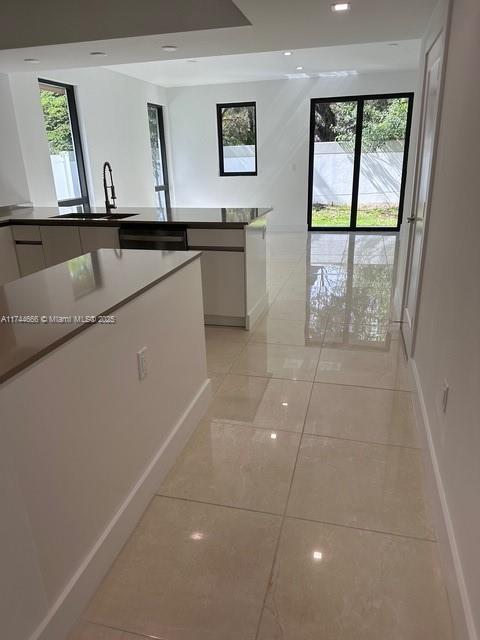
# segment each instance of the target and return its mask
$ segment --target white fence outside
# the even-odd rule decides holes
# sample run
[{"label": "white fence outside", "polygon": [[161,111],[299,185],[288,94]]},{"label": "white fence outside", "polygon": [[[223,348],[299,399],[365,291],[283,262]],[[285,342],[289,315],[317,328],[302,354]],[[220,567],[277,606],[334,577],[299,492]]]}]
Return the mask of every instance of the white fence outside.
[{"label": "white fence outside", "polygon": [[250,172],[255,171],[255,145],[237,145],[235,146],[223,146],[224,168],[224,172]]},{"label": "white fence outside", "polygon": [[81,193],[77,168],[76,162],[75,153],[71,151],[50,156],[56,192],[58,200],[80,197]]},{"label": "white fence outside", "polygon": [[[313,203],[332,204],[350,204],[352,184],[354,159],[353,146],[349,148],[336,142],[315,142],[314,150]],[[362,153],[360,168],[359,192],[358,205],[385,204],[398,207],[400,194],[403,159],[403,151],[401,143],[393,142],[384,150],[372,153],[368,152]]]}]

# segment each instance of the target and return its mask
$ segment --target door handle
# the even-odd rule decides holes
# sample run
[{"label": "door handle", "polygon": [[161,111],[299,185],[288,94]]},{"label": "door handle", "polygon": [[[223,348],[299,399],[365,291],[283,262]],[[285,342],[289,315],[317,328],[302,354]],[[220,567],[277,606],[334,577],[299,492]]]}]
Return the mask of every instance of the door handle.
[{"label": "door handle", "polygon": [[409,216],[411,217],[407,217],[407,223],[409,223],[409,224],[417,220],[416,216]]}]

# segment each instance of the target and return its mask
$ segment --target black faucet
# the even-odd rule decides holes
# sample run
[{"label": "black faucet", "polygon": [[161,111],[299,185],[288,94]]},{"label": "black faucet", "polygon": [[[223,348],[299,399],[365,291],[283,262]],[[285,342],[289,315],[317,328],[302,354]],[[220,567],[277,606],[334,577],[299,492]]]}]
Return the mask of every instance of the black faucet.
[{"label": "black faucet", "polygon": [[[105,205],[107,213],[116,208],[115,200],[116,200],[115,188],[113,183],[112,170],[111,166],[109,162],[104,162],[103,169],[103,182],[105,201]],[[106,172],[108,168],[110,182],[110,186],[107,185],[107,177]],[[110,198],[109,196],[108,189],[110,189]]]}]

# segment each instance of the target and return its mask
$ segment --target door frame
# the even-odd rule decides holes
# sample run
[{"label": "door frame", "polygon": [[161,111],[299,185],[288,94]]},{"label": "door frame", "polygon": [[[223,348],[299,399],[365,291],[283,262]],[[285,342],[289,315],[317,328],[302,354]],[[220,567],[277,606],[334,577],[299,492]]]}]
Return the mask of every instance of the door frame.
[{"label": "door frame", "polygon": [[419,185],[423,147],[422,136],[424,132],[427,82],[427,59],[430,52],[436,44],[440,41],[441,53],[439,90],[433,142],[434,147],[432,157],[427,196],[422,243],[420,256],[414,316],[411,318],[410,335],[406,335],[405,316],[408,312],[406,308],[412,275],[413,244],[415,233],[415,221],[408,225],[408,240],[403,289],[401,315],[401,331],[403,340],[408,358],[412,358],[415,350],[417,329],[425,258],[430,220],[432,194],[434,181],[438,147],[438,141],[441,119],[446,68],[447,37],[450,22],[449,9],[445,25],[438,31],[431,35],[422,54],[422,72],[421,103],[417,136],[417,145],[415,161],[413,189],[411,204],[411,216],[415,216],[419,197]]},{"label": "door frame", "polygon": [[[367,233],[373,233],[399,231],[402,224],[410,140],[414,98],[414,92],[399,92],[397,93],[369,94],[350,96],[311,98],[310,105],[309,152],[307,218],[308,231],[331,232],[360,231]],[[357,227],[358,190],[360,178],[361,149],[363,120],[363,109],[365,100],[380,99],[388,99],[390,98],[405,98],[409,99],[407,114],[404,151],[397,223],[396,227]],[[314,166],[314,153],[315,105],[319,103],[340,102],[352,102],[357,101],[357,113],[354,158],[354,168],[352,182],[352,197],[350,225],[343,227],[326,227],[312,226],[312,210]]]}]

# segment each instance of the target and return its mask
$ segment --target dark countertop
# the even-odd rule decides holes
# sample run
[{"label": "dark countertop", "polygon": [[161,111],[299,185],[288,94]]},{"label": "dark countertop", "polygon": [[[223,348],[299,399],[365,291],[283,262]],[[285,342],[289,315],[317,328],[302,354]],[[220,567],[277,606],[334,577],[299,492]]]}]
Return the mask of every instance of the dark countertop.
[{"label": "dark countertop", "polygon": [[[0,218],[0,226],[15,224],[46,224],[50,225],[65,224],[73,226],[87,225],[104,226],[115,226],[132,224],[173,225],[180,225],[189,228],[243,228],[272,211],[272,207],[256,208],[222,208],[218,207],[204,208],[171,208],[167,211],[155,208],[137,207],[117,208],[111,213],[138,214],[119,220],[95,219],[89,219],[87,212],[82,219],[70,218],[59,218],[54,216],[76,210],[72,208],[44,207],[26,207],[7,212]],[[105,213],[105,209],[93,207],[90,213]]]},{"label": "dark countertop", "polygon": [[[200,252],[186,250],[181,252],[102,249],[51,267],[24,277],[0,287],[0,384],[93,324],[87,317],[109,315],[116,309],[158,283],[200,256]],[[7,316],[34,316],[34,322],[5,322]],[[50,322],[51,317],[72,319],[64,322]],[[82,317],[74,321],[75,316]]]}]

